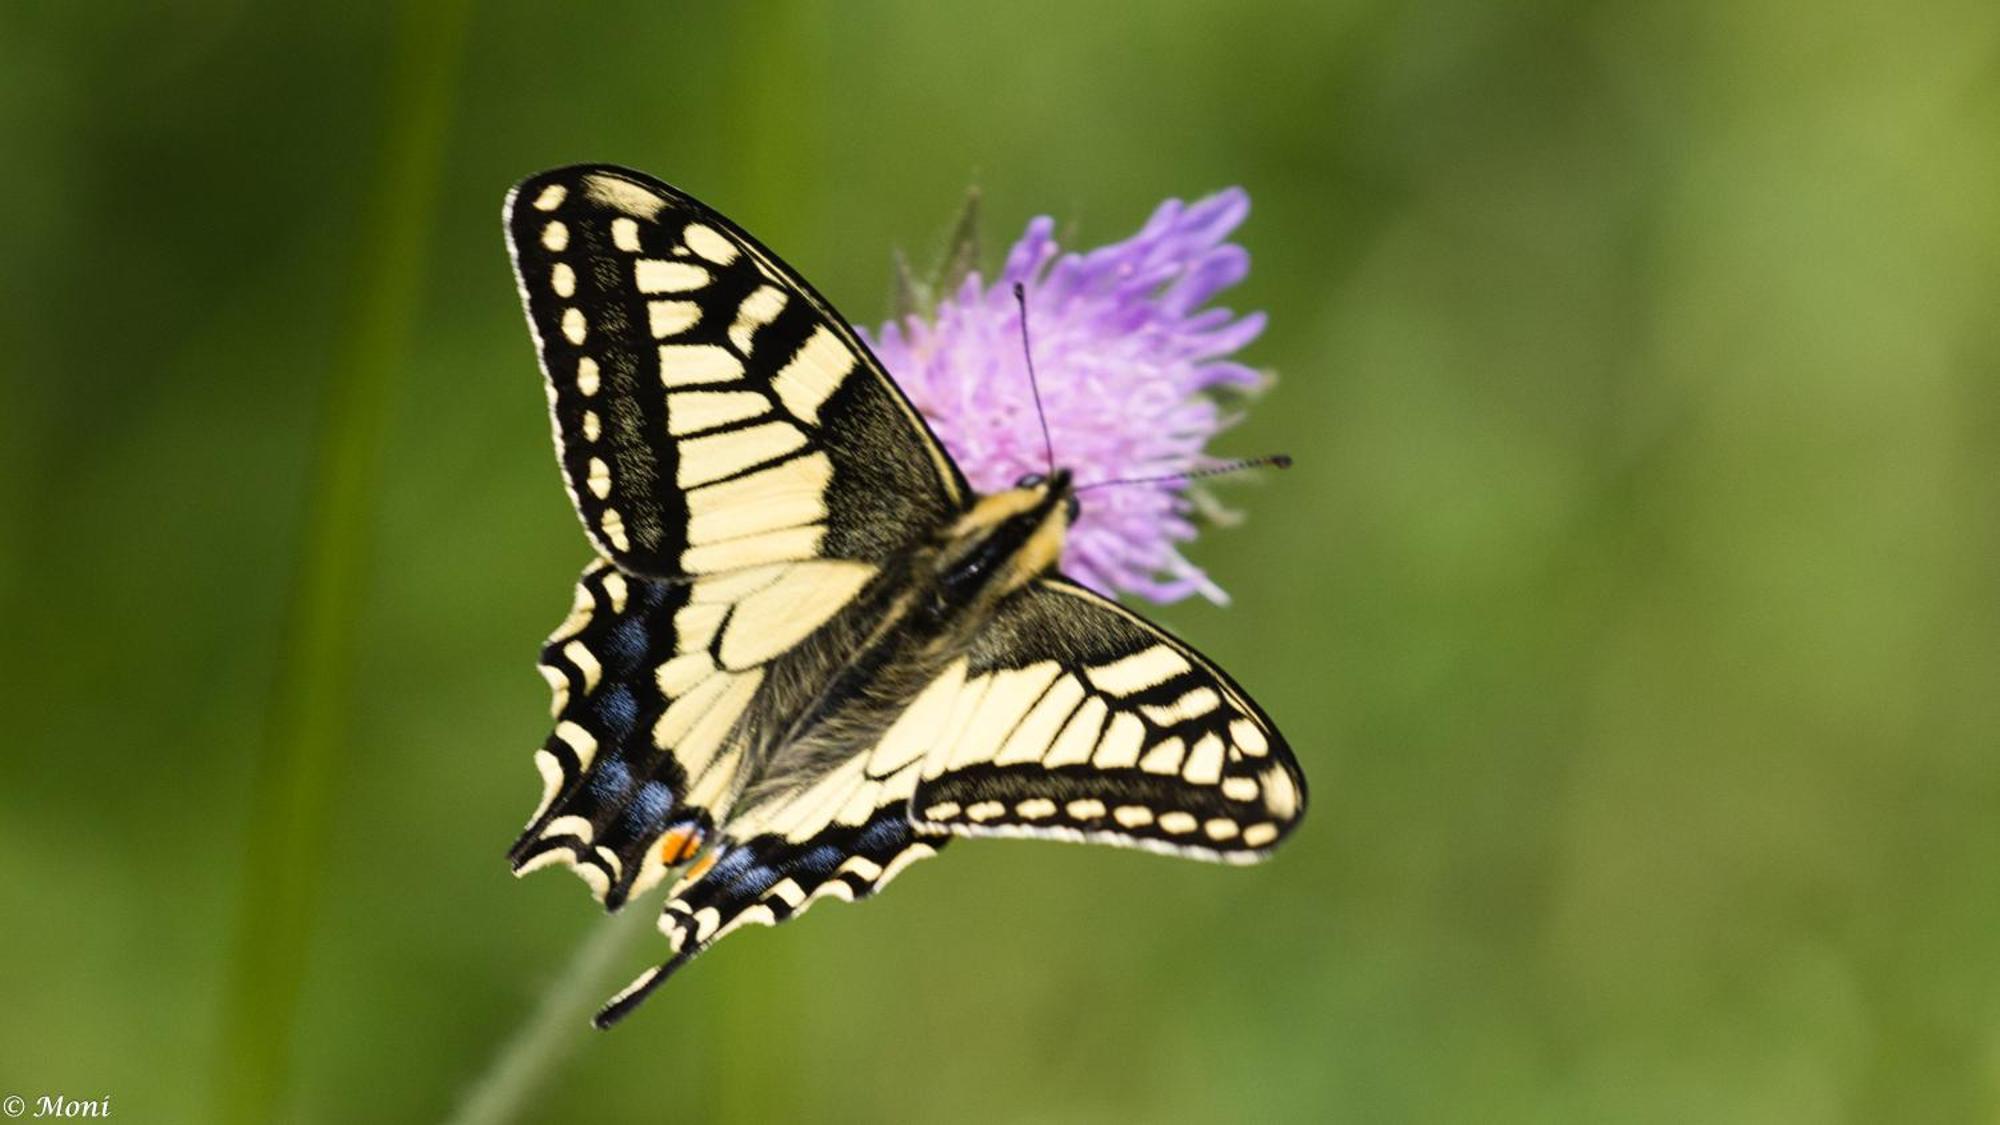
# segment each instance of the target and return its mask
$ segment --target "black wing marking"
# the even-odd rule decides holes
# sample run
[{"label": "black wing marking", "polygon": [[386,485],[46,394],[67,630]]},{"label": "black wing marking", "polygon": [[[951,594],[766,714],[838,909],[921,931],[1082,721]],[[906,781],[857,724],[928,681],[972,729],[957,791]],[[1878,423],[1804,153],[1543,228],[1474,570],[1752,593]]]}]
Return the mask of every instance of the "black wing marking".
[{"label": "black wing marking", "polygon": [[573,612],[542,649],[542,668],[555,693],[555,730],[534,758],[544,780],[543,800],[509,855],[518,874],[558,861],[569,864],[610,910],[652,885],[714,836],[741,787],[746,722],[768,664],[850,604],[877,571],[869,564],[831,560],[778,564],[688,582],[666,583],[631,577],[601,559],[583,572]]},{"label": "black wing marking", "polygon": [[560,465],[584,527],[601,553],[633,574],[668,578],[820,557],[878,562],[941,526],[964,507],[970,489],[922,419],[835,310],[778,257],[705,205],[642,173],[601,165],[564,168],[529,177],[508,195],[504,219],[516,277],[546,379]]},{"label": "black wing marking", "polygon": [[1040,837],[1110,843],[1205,859],[1250,863],[1263,858],[1298,822],[1305,809],[1305,780],[1287,745],[1261,710],[1225,674],[1182,642],[1123,608],[1065,579],[1043,579],[1004,602],[971,651],[917,702],[950,715],[925,753],[923,776],[909,805],[919,831]]}]

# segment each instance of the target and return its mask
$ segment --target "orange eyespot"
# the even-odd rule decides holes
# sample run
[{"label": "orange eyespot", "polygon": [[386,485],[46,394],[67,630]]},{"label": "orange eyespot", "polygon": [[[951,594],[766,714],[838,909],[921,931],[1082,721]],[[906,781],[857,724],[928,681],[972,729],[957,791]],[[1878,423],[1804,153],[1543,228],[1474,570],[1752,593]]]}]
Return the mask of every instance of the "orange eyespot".
[{"label": "orange eyespot", "polygon": [[665,834],[660,844],[660,856],[663,863],[670,867],[686,861],[698,851],[702,842],[702,834],[696,829],[685,827],[678,827]]}]

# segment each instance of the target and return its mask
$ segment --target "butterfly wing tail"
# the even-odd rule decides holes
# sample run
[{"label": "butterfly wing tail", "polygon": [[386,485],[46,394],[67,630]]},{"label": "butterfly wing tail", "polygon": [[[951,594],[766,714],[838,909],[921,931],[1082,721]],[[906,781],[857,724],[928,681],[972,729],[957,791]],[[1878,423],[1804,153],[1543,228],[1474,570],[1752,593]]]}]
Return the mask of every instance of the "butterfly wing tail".
[{"label": "butterfly wing tail", "polygon": [[911,862],[934,854],[948,839],[915,835],[899,802],[876,812],[865,824],[830,826],[809,840],[794,840],[776,835],[761,835],[727,845],[700,861],[676,889],[658,924],[675,951],[667,961],[643,974],[609,1001],[594,1020],[603,1029],[624,1018],[673,973],[732,931],[745,924],[776,925],[803,913],[814,902],[828,896],[854,902],[876,893]]}]

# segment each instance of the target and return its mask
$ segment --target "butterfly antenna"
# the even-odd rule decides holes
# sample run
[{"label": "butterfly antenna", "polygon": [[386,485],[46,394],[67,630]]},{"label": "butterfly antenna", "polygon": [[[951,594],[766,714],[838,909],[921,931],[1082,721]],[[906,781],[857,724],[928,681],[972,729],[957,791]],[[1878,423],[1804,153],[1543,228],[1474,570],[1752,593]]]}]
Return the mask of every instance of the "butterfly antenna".
[{"label": "butterfly antenna", "polygon": [[1053,477],[1055,470],[1052,439],[1039,390],[1038,380],[1033,361],[1027,326],[1028,316],[1023,283],[1016,281],[1011,288],[1020,312],[1020,331],[1031,387],[1044,442],[1049,475]]},{"label": "butterfly antenna", "polygon": [[1107,487],[1190,480],[1223,475],[1260,467],[1289,468],[1293,459],[1287,454],[1280,453],[1264,456],[1230,461],[1207,467],[1149,477],[1116,479],[1096,482],[1075,488],[1076,493]]}]

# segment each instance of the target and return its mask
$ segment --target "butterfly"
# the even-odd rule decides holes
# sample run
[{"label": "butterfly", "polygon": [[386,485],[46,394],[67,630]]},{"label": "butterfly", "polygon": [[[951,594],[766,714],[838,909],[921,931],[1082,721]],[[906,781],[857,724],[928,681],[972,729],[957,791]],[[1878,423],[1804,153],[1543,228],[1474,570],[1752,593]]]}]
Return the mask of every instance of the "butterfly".
[{"label": "butterfly", "polygon": [[1019,836],[1105,843],[1227,863],[1262,860],[1300,821],[1307,794],[1299,765],[1267,716],[1226,674],[1174,636],[1059,572],[1065,533],[1080,511],[1076,485],[1062,468],[980,496],[842,316],[787,264],[715,211],[654,178],[610,165],[544,171],[516,186],[503,207],[507,244],[545,382],[561,475],[598,557],[583,570],[570,614],[542,648],[540,666],[553,691],[554,731],[534,756],[544,792],[509,857],[517,873],[564,863],[610,911],[673,876],[660,924],[672,954],[613,998],[595,1019],[609,1027],[687,961],[745,923],[779,924],[825,896],[858,901],[957,836]]}]

